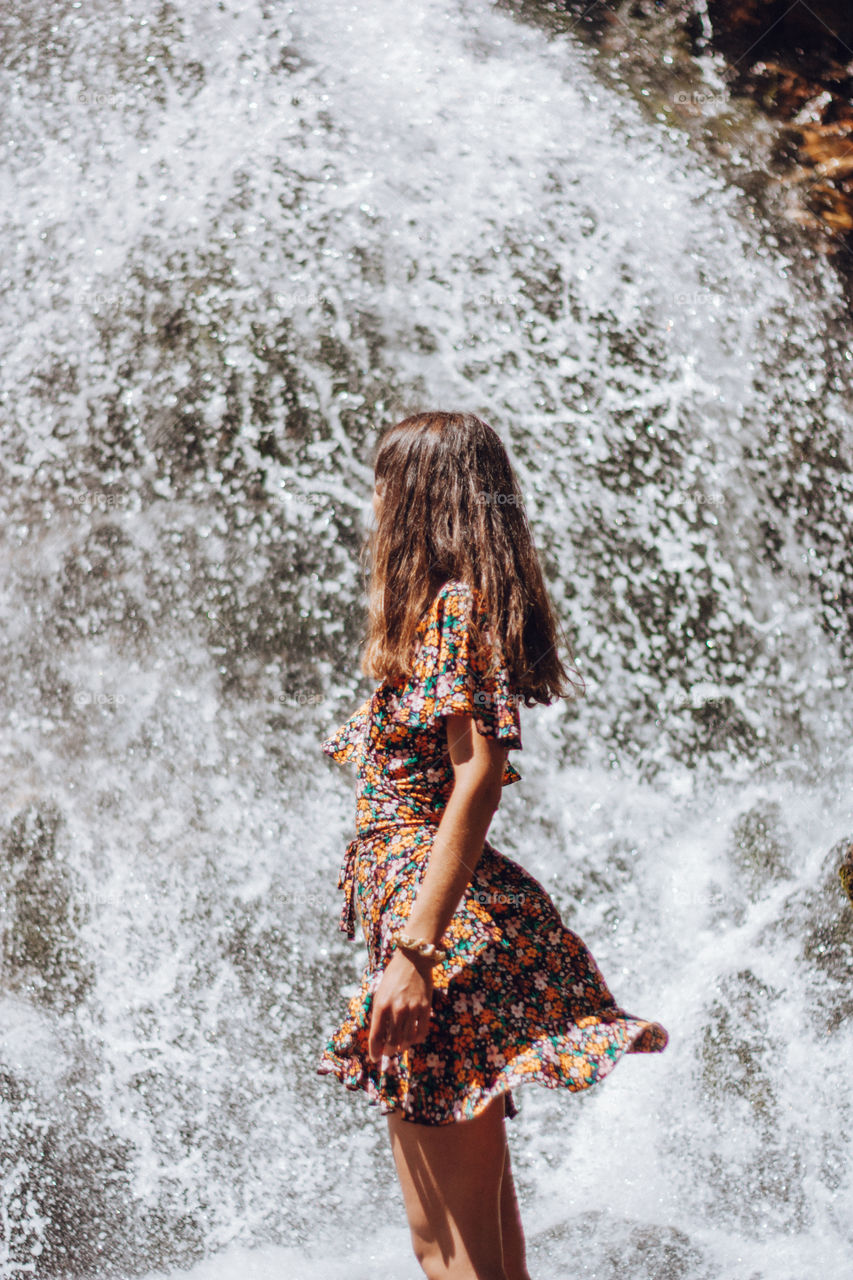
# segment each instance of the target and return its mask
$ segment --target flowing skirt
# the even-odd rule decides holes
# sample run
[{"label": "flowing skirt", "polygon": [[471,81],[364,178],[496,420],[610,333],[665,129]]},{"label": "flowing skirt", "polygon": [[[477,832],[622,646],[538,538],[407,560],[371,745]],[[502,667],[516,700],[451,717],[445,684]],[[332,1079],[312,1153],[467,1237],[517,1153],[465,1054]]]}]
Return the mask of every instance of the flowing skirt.
[{"label": "flowing skirt", "polygon": [[617,1006],[593,957],[580,937],[566,927],[546,889],[517,863],[486,842],[471,881],[443,939],[447,959],[434,969],[434,990],[429,1034],[423,1042],[372,1063],[367,1048],[373,998],[392,952],[391,935],[405,925],[428,859],[435,825],[414,824],[370,832],[349,844],[339,883],[346,894],[341,926],[353,937],[356,914],[360,917],[369,954],[358,992],[350,999],[344,1020],[328,1041],[317,1067],[319,1074],[333,1074],[350,1090],[360,1090],[384,1113],[399,1110],[404,1119],[434,1126],[475,1117],[498,1095],[503,1095],[506,1115],[517,1114],[511,1090],[526,1081],[577,1092],[605,1078],[624,1053],[661,1052],[669,1038],[662,1024],[637,1017]]}]

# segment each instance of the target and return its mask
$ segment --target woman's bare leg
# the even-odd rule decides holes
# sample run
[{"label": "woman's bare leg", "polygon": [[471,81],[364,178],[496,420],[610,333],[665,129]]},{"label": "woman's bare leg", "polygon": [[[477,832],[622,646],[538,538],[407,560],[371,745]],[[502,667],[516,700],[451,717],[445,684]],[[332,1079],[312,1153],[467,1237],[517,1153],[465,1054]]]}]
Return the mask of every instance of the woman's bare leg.
[{"label": "woman's bare leg", "polygon": [[526,1265],[526,1249],[520,1213],[511,1169],[509,1149],[507,1145],[500,1194],[501,1235],[502,1241],[504,1269],[507,1280],[531,1280]]},{"label": "woman's bare leg", "polygon": [[420,1125],[402,1119],[397,1111],[388,1115],[389,1134],[403,1195],[416,1257],[429,1280],[509,1280],[510,1273],[504,1269],[501,1229],[502,1200],[501,1192],[506,1156],[503,1096],[499,1096],[477,1118],[438,1126]]}]

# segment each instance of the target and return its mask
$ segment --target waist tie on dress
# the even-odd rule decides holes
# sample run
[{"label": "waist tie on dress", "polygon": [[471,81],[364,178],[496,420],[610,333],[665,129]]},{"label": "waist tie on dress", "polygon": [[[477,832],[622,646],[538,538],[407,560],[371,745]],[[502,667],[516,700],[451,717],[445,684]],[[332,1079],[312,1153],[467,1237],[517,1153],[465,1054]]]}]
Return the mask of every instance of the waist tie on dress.
[{"label": "waist tie on dress", "polygon": [[344,859],[340,869],[337,888],[344,890],[345,899],[340,918],[340,930],[346,933],[348,938],[354,941],[355,933],[355,912],[358,847],[361,842],[367,840],[372,836],[394,831],[406,827],[419,827],[436,826],[438,822],[420,819],[410,821],[375,824],[362,832],[347,844]]},{"label": "waist tie on dress", "polygon": [[337,888],[345,890],[345,899],[340,919],[340,930],[345,932],[351,941],[355,936],[355,879],[356,873],[358,837],[347,844],[344,860],[340,869]]}]

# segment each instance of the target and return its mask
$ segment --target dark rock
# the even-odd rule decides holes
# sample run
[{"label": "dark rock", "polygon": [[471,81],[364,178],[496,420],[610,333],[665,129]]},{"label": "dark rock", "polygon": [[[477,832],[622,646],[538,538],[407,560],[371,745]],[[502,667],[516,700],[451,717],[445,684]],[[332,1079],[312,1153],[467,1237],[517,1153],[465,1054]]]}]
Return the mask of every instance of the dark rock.
[{"label": "dark rock", "polygon": [[853,842],[849,842],[841,865],[839,868],[839,874],[845,891],[853,903]]},{"label": "dark rock", "polygon": [[[834,257],[838,267],[853,268],[853,257],[844,251],[853,248],[853,9],[848,0],[814,0],[809,4],[778,0],[708,0],[707,8],[696,0],[640,0],[614,7],[601,1],[566,0],[558,7],[529,0],[523,10],[548,15],[549,24],[596,45],[612,62],[613,77],[639,96],[639,101],[659,120],[673,121],[724,162],[735,161],[739,150],[752,154],[750,173],[739,173],[737,165],[730,176],[758,201],[764,188],[782,190],[781,214],[795,225],[816,232],[816,247]],[[761,155],[765,143],[744,109],[747,103],[778,122],[779,134],[767,155]],[[727,64],[724,73],[728,92],[721,92],[708,80],[701,59],[710,52],[721,56]],[[751,173],[758,189],[751,188]]]},{"label": "dark rock", "polygon": [[802,225],[831,232],[825,246],[832,252],[848,246],[853,226],[853,10],[846,0],[815,0],[811,5],[789,4],[784,0],[709,0],[708,13],[713,31],[712,43],[728,60],[731,90],[752,96],[771,115],[784,122],[778,153],[788,164],[795,189],[792,217]]},{"label": "dark rock", "polygon": [[85,957],[78,935],[88,916],[86,899],[73,872],[63,856],[61,839],[62,816],[56,807],[46,802],[40,807],[31,804],[14,817],[7,831],[0,834],[0,886],[3,892],[4,926],[0,940],[0,979],[6,989],[18,992],[62,1014],[83,1000],[94,979],[93,964]]}]

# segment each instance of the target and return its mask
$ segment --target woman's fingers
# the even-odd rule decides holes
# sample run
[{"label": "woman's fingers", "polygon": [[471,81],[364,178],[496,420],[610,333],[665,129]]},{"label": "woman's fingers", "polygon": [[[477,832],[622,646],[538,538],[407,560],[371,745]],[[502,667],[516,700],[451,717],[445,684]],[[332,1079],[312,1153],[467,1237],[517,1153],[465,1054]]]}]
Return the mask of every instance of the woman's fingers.
[{"label": "woman's fingers", "polygon": [[400,952],[392,956],[375,991],[368,1041],[368,1054],[372,1061],[379,1061],[383,1055],[392,1055],[425,1038],[428,1027],[432,998],[433,984],[431,970],[422,971]]},{"label": "woman's fingers", "polygon": [[375,1002],[372,1012],[368,1043],[368,1054],[371,1060],[377,1062],[385,1051],[385,1046],[387,1041],[390,1010]]},{"label": "woman's fingers", "polygon": [[413,1043],[422,1043],[427,1039],[430,1029],[430,1015],[428,1010],[426,1014],[419,1018],[416,1025],[416,1032],[413,1039]]},{"label": "woman's fingers", "polygon": [[416,1041],[418,1023],[417,1018],[410,1015],[402,1021],[395,1043],[401,1049],[407,1048]]},{"label": "woman's fingers", "polygon": [[372,1014],[368,1046],[368,1053],[372,1061],[377,1061],[384,1055],[391,1055],[425,1039],[429,1031],[429,1008],[418,1009],[416,1013],[410,1010],[395,1010],[389,1006],[383,1006],[376,1003]]},{"label": "woman's fingers", "polygon": [[405,1048],[424,1041],[428,1037],[430,1026],[430,1007],[426,1006],[409,1012],[405,1019],[401,1018],[396,1033],[392,1032],[390,1037],[395,1045]]},{"label": "woman's fingers", "polygon": [[427,1007],[425,1010],[420,1010],[409,1019],[403,1032],[400,1043],[405,1046],[409,1046],[423,1042],[429,1034],[430,1011]]}]

